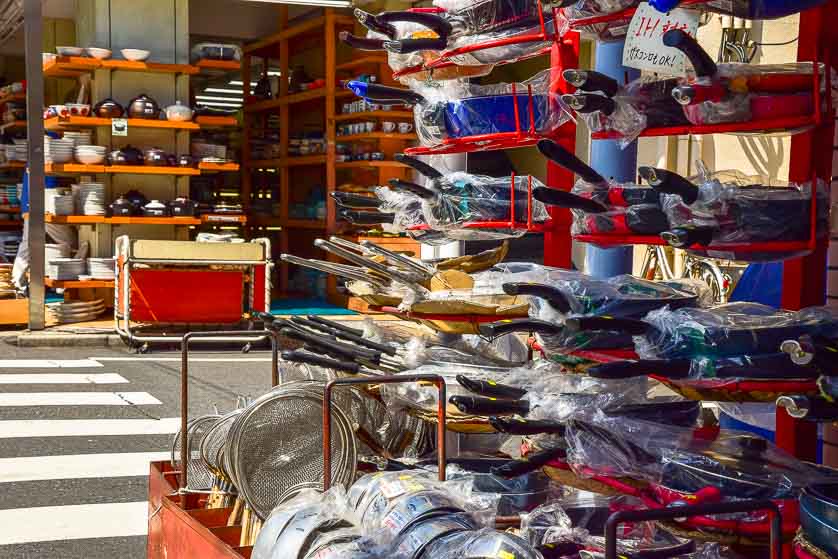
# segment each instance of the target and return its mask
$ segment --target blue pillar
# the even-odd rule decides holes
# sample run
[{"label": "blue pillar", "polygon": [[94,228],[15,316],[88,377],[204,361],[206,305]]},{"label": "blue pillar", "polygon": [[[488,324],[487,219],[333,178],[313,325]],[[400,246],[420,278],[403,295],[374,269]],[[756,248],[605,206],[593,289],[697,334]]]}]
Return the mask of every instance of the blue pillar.
[{"label": "blue pillar", "polygon": [[[636,181],[637,153],[637,142],[622,150],[614,140],[592,140],[590,165],[603,176],[618,181]],[[604,249],[589,244],[586,248],[586,270],[588,274],[601,279],[632,272],[632,246]],[[601,42],[597,43],[595,54],[595,70],[615,78],[620,83],[639,77],[639,71],[622,66],[623,42]]]}]

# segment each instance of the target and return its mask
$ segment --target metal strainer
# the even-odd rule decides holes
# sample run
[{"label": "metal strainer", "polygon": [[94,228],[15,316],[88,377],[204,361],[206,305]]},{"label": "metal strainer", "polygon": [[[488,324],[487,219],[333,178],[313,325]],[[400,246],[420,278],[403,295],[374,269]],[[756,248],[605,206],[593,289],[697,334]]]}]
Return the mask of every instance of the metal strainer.
[{"label": "metal strainer", "polygon": [[[228,437],[229,455],[236,484],[241,495],[259,517],[265,519],[280,502],[323,478],[322,424],[324,383],[308,381],[284,384],[256,401],[238,417]],[[339,405],[333,405],[334,427],[330,436],[333,454],[331,473],[335,483],[349,484],[354,479],[356,463],[356,444],[351,422]]]},{"label": "metal strainer", "polygon": [[[204,437],[222,416],[212,414],[199,417],[190,421],[187,426],[187,466],[188,484],[186,489],[196,491],[205,491],[211,489],[213,484],[214,474],[201,458],[200,451],[200,446]],[[180,462],[181,450],[181,434],[179,430],[172,443],[172,465],[176,470],[180,470],[182,466]]]},{"label": "metal strainer", "polygon": [[228,496],[234,489],[230,477],[224,468],[223,459],[223,451],[229,430],[236,418],[242,410],[236,409],[217,420],[202,439],[200,445],[200,454],[201,458],[213,475],[212,492],[208,504],[208,508],[217,508],[226,505],[229,501]]}]

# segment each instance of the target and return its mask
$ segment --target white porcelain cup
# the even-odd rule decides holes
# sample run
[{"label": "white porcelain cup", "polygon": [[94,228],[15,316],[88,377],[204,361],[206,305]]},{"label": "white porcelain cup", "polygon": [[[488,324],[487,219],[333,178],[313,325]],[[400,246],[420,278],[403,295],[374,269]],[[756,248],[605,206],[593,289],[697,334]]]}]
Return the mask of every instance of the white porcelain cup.
[{"label": "white porcelain cup", "polygon": [[398,124],[398,128],[400,133],[405,134],[410,133],[413,129],[413,124],[411,123],[406,122],[402,122]]},{"label": "white porcelain cup", "polygon": [[396,123],[389,121],[386,121],[382,122],[382,130],[386,133],[393,133],[396,128]]}]

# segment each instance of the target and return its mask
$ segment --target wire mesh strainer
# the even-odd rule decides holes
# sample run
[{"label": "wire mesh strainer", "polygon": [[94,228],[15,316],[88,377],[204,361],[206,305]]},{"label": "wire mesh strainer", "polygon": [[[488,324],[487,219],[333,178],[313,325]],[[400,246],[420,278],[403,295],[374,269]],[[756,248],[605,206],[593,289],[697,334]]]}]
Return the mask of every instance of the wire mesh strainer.
[{"label": "wire mesh strainer", "polygon": [[[188,490],[199,491],[209,490],[213,485],[214,474],[200,456],[200,445],[203,439],[216,422],[220,419],[220,415],[206,415],[191,420],[187,426],[187,457]],[[172,443],[172,462],[173,468],[180,470],[182,466],[180,462],[181,448],[181,434],[179,430]]]},{"label": "wire mesh strainer", "polygon": [[[322,438],[323,382],[301,382],[285,384],[255,401],[236,421],[228,440],[232,469],[240,494],[260,518],[266,519],[275,506],[301,488],[323,479]],[[339,405],[333,405],[334,426],[331,437],[333,453],[331,473],[336,483],[349,484],[354,479],[356,463],[355,439],[350,420]]]}]

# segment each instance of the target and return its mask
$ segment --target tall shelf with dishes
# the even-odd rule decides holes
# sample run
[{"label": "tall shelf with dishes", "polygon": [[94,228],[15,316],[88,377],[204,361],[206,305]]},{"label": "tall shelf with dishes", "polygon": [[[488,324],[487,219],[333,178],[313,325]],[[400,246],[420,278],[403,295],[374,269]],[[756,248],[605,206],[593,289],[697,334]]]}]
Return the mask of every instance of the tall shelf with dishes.
[{"label": "tall shelf with dishes", "polygon": [[26,310],[27,301],[20,298],[13,284],[12,275],[12,265],[23,237],[20,194],[22,178],[27,154],[26,133],[25,82],[15,82],[0,87],[0,113],[2,120],[0,127],[4,142],[0,156],[0,304],[0,324],[18,323]]}]

